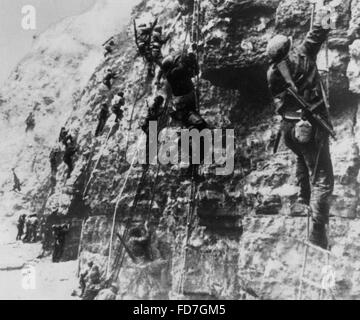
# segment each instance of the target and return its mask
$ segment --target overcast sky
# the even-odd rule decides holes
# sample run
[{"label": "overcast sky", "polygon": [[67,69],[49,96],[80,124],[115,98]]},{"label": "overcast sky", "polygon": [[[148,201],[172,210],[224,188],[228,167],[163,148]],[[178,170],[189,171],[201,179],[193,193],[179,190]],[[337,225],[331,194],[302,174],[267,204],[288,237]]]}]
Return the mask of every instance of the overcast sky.
[{"label": "overcast sky", "polygon": [[[46,29],[52,24],[66,17],[81,13],[91,7],[97,0],[0,0],[0,85],[7,78],[12,70],[30,49],[33,39],[33,35],[38,34]],[[22,29],[21,22],[23,17],[21,10],[24,5],[31,5],[36,8],[37,22],[37,30],[33,30],[27,31]]]}]

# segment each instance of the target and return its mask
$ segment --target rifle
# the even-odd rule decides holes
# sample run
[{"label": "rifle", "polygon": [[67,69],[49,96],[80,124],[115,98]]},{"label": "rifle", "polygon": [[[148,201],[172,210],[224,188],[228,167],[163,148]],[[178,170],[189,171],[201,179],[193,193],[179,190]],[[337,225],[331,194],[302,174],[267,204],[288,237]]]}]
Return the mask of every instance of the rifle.
[{"label": "rifle", "polygon": [[102,46],[104,46],[112,40],[114,39],[114,36],[111,36],[108,40],[103,43]]},{"label": "rifle", "polygon": [[137,47],[139,48],[138,41],[138,35],[137,30],[136,23],[135,19],[133,20],[134,28],[135,42]]},{"label": "rifle", "polygon": [[311,106],[300,96],[297,93],[290,85],[286,90],[289,94],[293,96],[298,103],[300,107],[304,114],[304,116],[312,125],[316,124],[320,127],[336,141],[336,134],[328,120],[326,119],[321,115],[316,113],[315,111],[319,104],[315,105],[316,106]]},{"label": "rifle", "polygon": [[128,247],[125,241],[121,235],[119,234],[121,233],[117,233],[117,236],[124,248],[127,254],[128,254],[132,261],[136,263],[137,260]]},{"label": "rifle", "polygon": [[282,132],[281,127],[278,132],[276,137],[275,142],[273,149],[273,153],[276,154],[277,154],[281,139],[282,135]]}]

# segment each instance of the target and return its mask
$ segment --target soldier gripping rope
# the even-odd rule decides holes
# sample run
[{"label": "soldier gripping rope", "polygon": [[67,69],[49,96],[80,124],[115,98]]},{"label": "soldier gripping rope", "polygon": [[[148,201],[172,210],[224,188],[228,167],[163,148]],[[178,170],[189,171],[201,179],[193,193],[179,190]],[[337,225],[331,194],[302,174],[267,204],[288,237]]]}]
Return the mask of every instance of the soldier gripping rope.
[{"label": "soldier gripping rope", "polygon": [[125,104],[124,92],[120,92],[112,99],[111,104],[111,109],[113,113],[114,113],[116,117],[115,122],[117,123],[122,120],[124,111],[123,110],[122,108]]},{"label": "soldier gripping rope", "polygon": [[323,93],[321,78],[317,68],[316,59],[322,45],[326,41],[330,28],[324,28],[324,19],[330,16],[327,10],[320,7],[316,14],[313,27],[301,45],[293,48],[291,39],[283,35],[277,35],[268,42],[267,53],[271,63],[268,73],[268,83],[273,96],[277,112],[282,116],[282,133],[286,146],[295,153],[297,160],[297,167],[296,176],[300,190],[298,196],[298,203],[305,206],[311,205],[312,211],[312,226],[309,240],[313,244],[327,250],[328,244],[326,227],[329,222],[330,199],[334,186],[334,179],[333,168],[329,148],[329,136],[335,137],[329,117],[326,105],[326,98]]},{"label": "soldier gripping rope", "polygon": [[101,135],[103,131],[107,121],[109,117],[109,107],[107,103],[103,103],[100,111],[98,117],[98,125],[95,132],[95,136],[97,137]]}]

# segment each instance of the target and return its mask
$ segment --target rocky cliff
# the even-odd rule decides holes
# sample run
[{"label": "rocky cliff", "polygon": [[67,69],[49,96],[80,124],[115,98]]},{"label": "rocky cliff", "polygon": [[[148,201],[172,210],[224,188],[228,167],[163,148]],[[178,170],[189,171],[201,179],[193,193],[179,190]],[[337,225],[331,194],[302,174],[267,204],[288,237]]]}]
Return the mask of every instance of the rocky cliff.
[{"label": "rocky cliff", "polygon": [[[310,26],[310,4],[304,0],[274,0],[250,1],[202,0],[199,14],[201,79],[201,114],[214,128],[235,128],[235,170],[230,176],[216,176],[214,165],[202,169],[206,181],[200,183],[196,194],[196,208],[192,220],[187,221],[191,186],[178,165],[151,166],[143,180],[141,165],[130,166],[129,162],[141,137],[137,134],[140,122],[146,114],[146,103],[159,94],[152,79],[147,78],[144,62],[137,54],[131,23],[125,29],[115,8],[116,1],[101,1],[88,13],[65,21],[42,35],[31,52],[20,64],[1,91],[2,141],[3,158],[0,163],[4,178],[13,166],[24,183],[22,194],[10,194],[11,178],[2,180],[2,213],[14,223],[18,211],[25,210],[43,215],[49,221],[73,221],[78,227],[71,232],[68,258],[76,259],[78,243],[81,236],[80,270],[84,270],[90,260],[100,266],[103,281],[108,274],[118,275],[119,299],[166,299],[178,297],[212,299],[290,299],[296,296],[301,267],[306,229],[306,217],[289,218],[289,208],[296,198],[293,174],[295,157],[282,146],[275,157],[271,149],[280,121],[273,113],[266,82],[267,61],[264,55],[267,40],[278,32],[293,36],[295,45],[303,39]],[[336,299],[359,298],[358,240],[360,235],[358,215],[359,197],[359,132],[358,121],[360,61],[360,1],[344,0],[336,9],[339,16],[337,28],[331,32],[328,43],[330,66],[330,93],[331,113],[339,139],[331,145],[336,179],[331,222],[332,256],[330,263],[336,274],[336,285],[333,292]],[[158,17],[159,22],[172,36],[163,53],[182,50],[189,42],[188,27],[191,23],[193,1],[145,0],[134,6],[132,16],[138,23]],[[70,179],[66,180],[66,167],[61,163],[57,174],[55,189],[50,189],[49,150],[55,146],[60,128],[65,124],[76,138],[79,149],[76,155],[75,169]],[[115,211],[115,233],[150,223],[150,261],[133,261],[127,253],[119,257],[122,247],[115,234],[110,242]],[[94,138],[100,104],[106,102],[119,90],[126,92],[126,113],[118,128],[114,126],[114,119],[109,119],[103,136]],[[31,106],[36,107],[37,124],[33,133],[25,136],[23,122]],[[116,51],[107,59],[101,59],[101,43],[112,35],[116,36]],[[103,75],[109,66],[120,74],[109,92],[102,83]],[[324,69],[326,59],[324,50],[319,56],[319,68]],[[320,281],[322,263],[311,268]],[[312,251],[313,261],[323,259]],[[189,234],[188,246],[185,252],[187,230]],[[316,298],[309,289],[307,298]],[[179,12],[183,15],[174,25]],[[90,38],[96,29],[97,38]],[[108,259],[112,242],[110,265]]]}]

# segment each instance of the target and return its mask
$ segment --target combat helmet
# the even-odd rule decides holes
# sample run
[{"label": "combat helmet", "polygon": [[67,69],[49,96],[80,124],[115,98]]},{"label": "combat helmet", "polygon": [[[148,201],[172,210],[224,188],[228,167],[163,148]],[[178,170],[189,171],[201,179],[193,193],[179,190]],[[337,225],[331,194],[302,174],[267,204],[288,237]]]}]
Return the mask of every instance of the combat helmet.
[{"label": "combat helmet", "polygon": [[277,63],[284,59],[288,54],[291,48],[292,43],[291,38],[288,37],[283,35],[277,35],[271,39],[268,43],[266,50],[266,55],[270,58],[271,62]]}]

